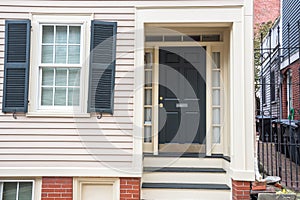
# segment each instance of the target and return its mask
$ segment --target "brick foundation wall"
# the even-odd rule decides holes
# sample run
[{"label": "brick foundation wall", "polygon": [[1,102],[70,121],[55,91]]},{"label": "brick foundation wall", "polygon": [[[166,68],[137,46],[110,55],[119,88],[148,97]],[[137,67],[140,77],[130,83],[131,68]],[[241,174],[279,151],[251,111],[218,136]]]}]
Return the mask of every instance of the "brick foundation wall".
[{"label": "brick foundation wall", "polygon": [[120,200],[139,200],[140,198],[140,178],[120,178]]},{"label": "brick foundation wall", "polygon": [[246,181],[238,181],[232,180],[232,200],[250,200],[250,182]]},{"label": "brick foundation wall", "polygon": [[72,200],[73,192],[73,178],[65,177],[43,177],[42,180],[42,190],[41,192],[42,200]]},{"label": "brick foundation wall", "polygon": [[287,67],[283,70],[281,72],[284,76],[282,87],[282,110],[283,118],[286,119],[288,118],[288,114],[287,101],[287,73],[289,68],[292,74],[292,91],[293,97],[292,95],[293,101],[293,107],[295,110],[294,120],[300,120],[300,79],[299,75],[300,61],[298,60]]}]

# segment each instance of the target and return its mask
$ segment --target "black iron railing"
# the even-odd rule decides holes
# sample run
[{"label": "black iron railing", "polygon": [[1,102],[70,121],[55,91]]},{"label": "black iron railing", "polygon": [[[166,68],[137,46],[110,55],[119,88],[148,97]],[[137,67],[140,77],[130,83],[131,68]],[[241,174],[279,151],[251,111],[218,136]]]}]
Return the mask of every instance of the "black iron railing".
[{"label": "black iron railing", "polygon": [[261,47],[255,50],[256,67],[259,71],[258,78],[256,84],[258,90],[256,94],[257,98],[257,116],[256,116],[258,140],[257,158],[260,165],[260,170],[263,176],[277,176],[281,177],[281,182],[284,186],[300,191],[300,21],[292,26],[297,26],[298,32],[290,33],[290,24],[288,27],[288,41],[297,37],[299,43],[295,46],[290,46],[290,42],[283,47],[280,43],[280,30],[279,26],[274,26],[265,37],[261,36]]}]

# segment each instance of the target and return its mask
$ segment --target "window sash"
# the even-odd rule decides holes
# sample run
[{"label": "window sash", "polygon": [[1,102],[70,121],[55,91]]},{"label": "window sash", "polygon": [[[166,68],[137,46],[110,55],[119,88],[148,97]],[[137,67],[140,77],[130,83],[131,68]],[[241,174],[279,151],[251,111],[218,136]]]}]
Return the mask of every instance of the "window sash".
[{"label": "window sash", "polygon": [[[42,69],[48,68],[52,68],[56,69],[61,68],[68,68],[66,69],[74,68],[78,68],[80,71],[79,79],[83,81],[83,53],[84,45],[83,47],[84,35],[84,23],[54,23],[56,24],[48,23],[41,23],[40,26],[40,37],[39,46],[40,48],[39,67],[38,73],[39,77],[39,84],[38,91],[39,89],[38,104],[38,110],[43,110],[62,111],[60,110],[69,111],[80,111],[83,104],[82,97],[84,84],[80,80],[79,86],[56,86],[54,85],[47,88],[52,88],[53,93],[52,101],[52,105],[42,105],[42,96],[43,88],[48,87],[42,85],[42,77],[43,79]],[[66,88],[66,94],[65,105],[55,105],[54,103],[55,99],[54,94],[55,88]],[[55,47],[61,45],[66,46],[66,58],[65,63],[55,63]],[[43,45],[52,45],[52,49],[53,57],[51,63],[43,63],[42,60],[43,53],[42,50]],[[56,38],[56,27],[67,27],[67,35],[66,40],[61,43],[57,43]],[[74,47],[79,45],[79,63],[73,63],[75,64],[70,63],[68,59],[72,56],[69,53],[69,47]],[[68,97],[70,94],[69,89],[79,89],[78,105],[74,105],[74,99],[72,105],[68,105]],[[53,38],[51,42],[43,42],[43,27],[45,26],[53,27]],[[70,27],[80,27],[80,32],[79,43],[75,43],[70,41]],[[69,77],[69,71],[67,75]]]},{"label": "window sash", "polygon": [[[79,69],[80,77],[79,79],[82,80],[82,69],[80,68],[63,68],[45,67],[41,67],[39,73],[40,78],[39,89],[40,92],[39,97],[39,105],[41,109],[49,110],[54,109],[66,109],[68,110],[79,109],[80,106],[82,101],[81,99],[82,89],[82,85],[79,80],[79,85],[69,85],[70,79],[70,69]],[[65,94],[66,92],[65,105],[55,105],[55,90],[60,88],[62,89],[66,89]],[[66,84],[64,85],[57,85],[56,80],[56,69],[67,69],[66,80]],[[48,88],[52,90],[52,96],[51,101],[52,101],[51,105],[42,105],[42,97],[43,89],[46,89],[44,88]],[[48,69],[46,68],[53,69],[53,74],[52,81],[51,85],[43,85],[43,69]],[[76,90],[79,89],[78,101],[78,105],[74,105],[74,100],[72,101],[72,105],[67,105],[69,104],[69,100],[70,90]]]},{"label": "window sash", "polygon": [[1,181],[0,179],[0,200],[3,200],[4,190],[4,184],[7,183],[17,183],[16,194],[15,200],[18,200],[20,195],[20,184],[23,183],[31,183],[31,200],[35,199],[34,198],[34,181],[32,180],[5,180]]},{"label": "window sash", "polygon": [[[66,24],[52,24],[42,23],[44,24],[40,24],[40,39],[39,43],[40,51],[39,66],[64,66],[62,67],[69,66],[82,66],[83,42],[83,37],[84,29],[83,24],[74,23]],[[68,52],[69,46],[79,46],[79,63],[68,63],[68,59],[69,55]],[[59,46],[66,46],[66,62],[64,63],[55,63],[55,55],[56,47]],[[74,44],[69,42],[69,31],[70,27],[80,27],[80,40],[79,44]],[[67,28],[67,36],[66,43],[58,43],[56,40],[56,27],[60,27],[61,26],[66,26]],[[54,31],[53,29],[54,34],[53,38],[53,42],[50,43],[48,42],[43,43],[43,27],[45,26],[53,26]],[[43,50],[43,45],[46,46],[52,46],[52,62],[47,63],[43,63],[42,61],[43,55],[42,56]]]}]

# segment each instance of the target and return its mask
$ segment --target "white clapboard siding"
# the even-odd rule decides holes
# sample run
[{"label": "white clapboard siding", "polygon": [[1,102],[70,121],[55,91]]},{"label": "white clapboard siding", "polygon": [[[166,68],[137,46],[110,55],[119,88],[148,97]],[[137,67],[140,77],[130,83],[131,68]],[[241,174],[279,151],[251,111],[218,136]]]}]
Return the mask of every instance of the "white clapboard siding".
[{"label": "white clapboard siding", "polygon": [[[111,129],[103,131],[98,129],[86,129],[82,130],[76,129],[55,129],[55,131],[51,130],[53,129],[47,129],[42,128],[38,129],[32,129],[30,133],[30,135],[35,135],[39,136],[39,135],[43,136],[44,135],[51,135],[66,136],[71,135],[69,136],[80,135],[84,136],[87,135],[98,135],[113,136],[124,136],[124,135],[128,136],[132,136],[132,131],[130,130],[111,130]],[[21,129],[11,128],[7,128],[9,129],[1,129],[1,134],[7,134],[19,136],[20,135],[28,135],[28,132],[25,131]]]},{"label": "white clapboard siding", "polygon": [[[131,162],[126,162],[120,161],[114,162],[116,161],[106,162],[96,160],[84,161],[67,161],[69,162],[61,161],[56,161],[58,160],[53,161],[47,160],[49,161],[43,161],[39,160],[39,161],[30,161],[23,162],[25,161],[0,161],[1,167],[0,165],[0,169],[3,168],[11,168],[13,165],[13,168],[23,167],[28,168],[32,168],[32,166],[35,166],[49,168],[65,168],[64,171],[68,170],[71,168],[95,168],[99,169],[104,168],[108,168],[108,167],[112,169],[128,168],[132,167]],[[99,174],[99,176],[101,175],[103,174]]]},{"label": "white clapboard siding", "polygon": [[0,141],[1,148],[5,148],[5,146],[8,150],[11,148],[38,148],[36,149],[43,148],[61,148],[63,153],[64,148],[81,148],[85,147],[93,149],[95,148],[100,149],[110,149],[113,151],[114,148],[118,150],[124,148],[132,148],[133,144],[132,143],[118,142],[113,143],[93,142],[83,142],[79,141],[75,142],[47,142],[49,141],[41,142],[22,142],[18,141],[10,142],[2,142]]},{"label": "white clapboard siding", "polygon": [[54,1],[26,1],[6,2],[0,5],[0,112],[2,108],[4,66],[4,35],[5,28],[4,24],[6,19],[29,19],[36,14],[54,14],[62,17],[66,14],[79,14],[92,16],[97,20],[117,22],[118,24],[117,33],[115,95],[114,102],[114,115],[104,114],[100,121],[94,113],[89,117],[76,118],[66,117],[50,117],[26,116],[26,114],[17,114],[17,119],[13,118],[11,113],[0,113],[0,168],[21,167],[67,167],[115,168],[129,168],[132,166],[134,142],[133,130],[134,62],[135,56],[134,52],[135,28],[135,10],[134,6],[123,2],[121,7],[117,2],[106,3],[81,1],[72,2]]}]

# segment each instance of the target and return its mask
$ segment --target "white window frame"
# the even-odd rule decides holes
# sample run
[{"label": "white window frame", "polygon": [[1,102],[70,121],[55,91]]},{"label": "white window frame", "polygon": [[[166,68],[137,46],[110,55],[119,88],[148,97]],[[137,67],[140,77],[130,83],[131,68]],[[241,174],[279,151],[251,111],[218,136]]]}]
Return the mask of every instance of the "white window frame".
[{"label": "white window frame", "polygon": [[[91,19],[93,19],[92,15],[33,15],[32,18],[31,51],[31,60],[29,91],[29,108],[27,116],[45,116],[72,117],[76,116],[81,117],[90,117],[90,115],[87,111],[88,86],[89,66],[90,33]],[[41,60],[42,56],[42,25],[68,25],[81,26],[80,57],[80,64],[43,64]],[[41,106],[41,67],[58,68],[81,68],[80,73],[80,106]]]},{"label": "white window frame", "polygon": [[[53,69],[62,68],[79,68],[80,70],[80,75],[81,73],[82,75],[83,66],[82,62],[83,58],[83,34],[84,28],[83,24],[60,24],[62,23],[57,24],[53,24],[43,23],[44,24],[40,24],[40,30],[39,28],[40,36],[39,41],[40,49],[42,46],[42,37],[43,35],[42,30],[43,26],[55,26],[53,27],[60,26],[68,26],[66,27],[73,26],[79,26],[81,27],[80,36],[80,57],[79,64],[64,64],[46,63],[42,63],[42,50],[40,50],[40,55],[39,63],[40,61],[39,68],[39,91],[38,95],[39,99],[39,109],[44,110],[71,110],[76,109],[74,110],[79,110],[82,103],[83,102],[82,95],[80,95],[79,104],[79,106],[45,106],[41,105],[42,98],[41,100],[42,93],[41,95],[42,87],[42,68],[55,68]],[[80,93],[82,93],[83,89],[81,85],[80,86]],[[54,49],[53,56],[53,62],[55,58],[54,55],[55,50]],[[83,77],[80,76],[81,81]],[[54,33],[56,29],[57,28],[54,28]],[[67,47],[67,52],[68,52],[68,48]],[[67,54],[67,59],[68,57],[68,53]],[[67,35],[67,39],[68,41],[68,37]],[[68,86],[65,87],[68,88]]]},{"label": "white window frame", "polygon": [[287,105],[288,103],[287,110],[287,116],[289,117],[291,113],[291,109],[293,108],[293,91],[292,78],[293,78],[292,74],[292,70],[290,68],[287,73],[287,79],[286,83],[287,89]]},{"label": "white window frame", "polygon": [[0,200],[4,199],[3,198],[3,183],[12,182],[16,182],[17,184],[16,200],[18,200],[19,192],[19,183],[24,182],[31,182],[32,184],[32,198],[30,199],[34,200],[38,200],[34,197],[38,196],[35,194],[35,189],[36,185],[35,187],[36,183],[35,180],[28,179],[30,180],[0,180]]}]

